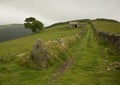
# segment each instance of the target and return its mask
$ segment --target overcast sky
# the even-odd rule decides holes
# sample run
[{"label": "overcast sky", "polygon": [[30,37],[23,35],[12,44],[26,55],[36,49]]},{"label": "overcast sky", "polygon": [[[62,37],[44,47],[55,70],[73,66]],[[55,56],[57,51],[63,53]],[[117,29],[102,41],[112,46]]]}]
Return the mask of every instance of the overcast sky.
[{"label": "overcast sky", "polygon": [[88,19],[102,18],[106,18],[115,19],[120,21],[120,0],[0,0],[0,24],[20,23],[24,23],[24,19],[27,17],[32,16],[36,18],[42,22],[46,25],[48,25],[57,22],[61,21],[65,21],[79,19],[83,19],[90,18]]}]

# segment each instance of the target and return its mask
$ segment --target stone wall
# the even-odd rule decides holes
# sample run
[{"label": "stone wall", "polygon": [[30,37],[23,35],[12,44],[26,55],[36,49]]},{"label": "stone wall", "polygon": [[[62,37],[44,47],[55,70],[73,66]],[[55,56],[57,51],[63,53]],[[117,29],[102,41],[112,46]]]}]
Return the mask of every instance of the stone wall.
[{"label": "stone wall", "polygon": [[104,43],[110,43],[114,45],[114,46],[120,50],[120,35],[119,34],[115,34],[107,32],[97,30],[97,29],[93,24],[92,22],[89,22],[91,25],[96,35],[97,35],[102,39],[106,42]]}]

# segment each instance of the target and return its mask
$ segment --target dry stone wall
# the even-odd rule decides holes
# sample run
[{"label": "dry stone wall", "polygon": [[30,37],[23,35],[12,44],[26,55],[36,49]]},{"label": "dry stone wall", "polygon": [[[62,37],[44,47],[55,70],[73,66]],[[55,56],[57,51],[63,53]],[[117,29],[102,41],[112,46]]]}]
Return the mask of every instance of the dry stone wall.
[{"label": "dry stone wall", "polygon": [[120,50],[120,35],[119,34],[115,34],[107,32],[105,32],[97,30],[97,29],[93,24],[92,22],[89,22],[94,30],[95,34],[97,35],[107,43],[111,43],[112,44],[117,48]]}]

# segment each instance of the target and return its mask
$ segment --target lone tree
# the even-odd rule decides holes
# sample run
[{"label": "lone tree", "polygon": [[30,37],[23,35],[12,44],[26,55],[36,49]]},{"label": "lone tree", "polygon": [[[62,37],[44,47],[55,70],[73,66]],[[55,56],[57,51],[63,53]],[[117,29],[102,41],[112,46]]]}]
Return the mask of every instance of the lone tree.
[{"label": "lone tree", "polygon": [[24,24],[25,28],[28,28],[32,30],[32,32],[36,32],[42,30],[44,26],[43,23],[37,20],[33,17],[30,17],[25,19],[25,23]]}]

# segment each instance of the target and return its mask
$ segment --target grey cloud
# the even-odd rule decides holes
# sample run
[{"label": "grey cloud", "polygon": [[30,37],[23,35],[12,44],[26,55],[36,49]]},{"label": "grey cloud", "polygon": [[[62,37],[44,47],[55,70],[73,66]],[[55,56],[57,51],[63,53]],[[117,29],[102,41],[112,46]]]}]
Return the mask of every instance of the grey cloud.
[{"label": "grey cloud", "polygon": [[[64,21],[74,19],[79,19],[88,18],[92,19],[94,18],[101,17],[115,19],[120,20],[120,10],[119,12],[120,4],[120,0],[0,0],[0,10],[4,13],[0,13],[0,19],[2,15],[3,20],[5,18],[4,22],[7,22],[7,19],[4,17],[8,17],[8,18],[12,17],[15,19],[13,19],[15,22],[17,18],[19,22],[23,21],[23,20],[25,17],[34,16],[40,20],[47,24],[49,24],[60,21]],[[9,12],[9,14],[5,13],[7,12]],[[10,19],[11,21],[12,21],[12,19]],[[6,9],[6,12],[5,11]]]}]

